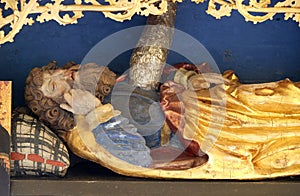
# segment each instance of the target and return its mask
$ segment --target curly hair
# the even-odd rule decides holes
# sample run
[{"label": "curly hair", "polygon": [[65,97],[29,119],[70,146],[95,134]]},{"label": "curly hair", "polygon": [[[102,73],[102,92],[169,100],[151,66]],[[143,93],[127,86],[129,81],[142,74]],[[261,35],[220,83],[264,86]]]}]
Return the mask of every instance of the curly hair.
[{"label": "curly hair", "polygon": [[[25,99],[27,106],[31,109],[33,113],[37,115],[41,121],[51,128],[54,132],[59,133],[71,130],[75,126],[75,122],[74,117],[72,113],[60,108],[59,103],[52,98],[46,97],[40,89],[43,84],[43,74],[48,72],[50,74],[57,69],[70,69],[68,68],[78,65],[73,62],[70,62],[65,65],[61,67],[57,67],[56,61],[52,61],[47,65],[40,68],[37,67],[32,69],[28,76],[26,80],[25,91]],[[97,80],[96,85],[97,83],[96,89],[90,88],[91,84],[82,82],[82,86],[80,87],[93,93],[103,102],[104,97],[110,93],[112,87],[116,81],[116,74],[109,70],[108,67],[99,67],[98,65],[91,63],[83,66],[79,74],[86,75],[84,74],[90,75],[87,77],[93,78],[90,80]],[[96,71],[92,68],[99,69]],[[92,73],[90,72],[95,72],[97,73]]]},{"label": "curly hair", "polygon": [[[53,99],[46,97],[40,89],[43,83],[43,73],[47,72],[51,73],[51,71],[58,69],[57,64],[54,60],[47,65],[41,68],[36,67],[32,69],[26,79],[25,86],[25,101],[27,105],[32,111],[35,114],[39,117],[39,119],[53,130],[58,133],[62,131],[68,131],[72,129],[75,125],[74,118],[72,113],[67,111],[60,108],[58,103],[56,103]],[[68,65],[72,63],[66,64]]]}]

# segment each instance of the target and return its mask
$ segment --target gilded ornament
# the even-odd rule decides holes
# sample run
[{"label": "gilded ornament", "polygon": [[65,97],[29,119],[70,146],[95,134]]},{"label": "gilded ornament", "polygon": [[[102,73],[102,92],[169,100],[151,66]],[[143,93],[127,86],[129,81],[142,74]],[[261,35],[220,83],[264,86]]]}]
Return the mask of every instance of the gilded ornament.
[{"label": "gilded ornament", "polygon": [[[125,20],[130,20],[134,14],[145,16],[154,15],[163,15],[167,10],[167,0],[106,0],[107,3],[101,4],[96,0],[74,0],[74,4],[64,4],[64,0],[55,0],[42,6],[38,0],[0,0],[0,3],[5,4],[4,10],[0,8],[0,44],[3,44],[7,42],[13,42],[13,39],[20,31],[25,24],[31,26],[35,21],[41,23],[54,20],[61,25],[76,24],[80,18],[84,17],[83,12],[102,12],[104,16],[116,21],[122,22]],[[208,4],[207,13],[218,19],[224,16],[230,16],[233,9],[238,11],[246,19],[244,20],[253,22],[254,24],[268,20],[272,20],[274,15],[278,13],[282,13],[285,14],[285,20],[291,19],[300,24],[300,1],[296,0],[286,0],[273,5],[271,0],[250,0],[247,5],[243,0],[210,0]],[[205,2],[203,0],[190,0],[197,4]],[[12,13],[7,16],[3,16],[4,11],[11,11]],[[7,31],[3,31],[5,26],[9,26],[11,29]],[[262,13],[265,15],[254,15],[251,13]],[[173,0],[173,2],[182,2],[182,0]],[[33,18],[34,13],[38,15],[36,19]],[[63,14],[65,12],[71,12],[72,14],[67,13]]]}]

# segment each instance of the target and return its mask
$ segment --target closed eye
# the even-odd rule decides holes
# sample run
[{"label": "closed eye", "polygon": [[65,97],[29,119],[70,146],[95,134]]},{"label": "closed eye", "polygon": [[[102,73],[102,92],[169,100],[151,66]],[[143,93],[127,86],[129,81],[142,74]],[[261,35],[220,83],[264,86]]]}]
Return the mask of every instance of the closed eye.
[{"label": "closed eye", "polygon": [[55,91],[56,87],[56,83],[50,80],[49,81],[48,86],[48,90],[52,92]]},{"label": "closed eye", "polygon": [[54,81],[52,84],[52,90],[54,91],[56,88],[56,83]]}]

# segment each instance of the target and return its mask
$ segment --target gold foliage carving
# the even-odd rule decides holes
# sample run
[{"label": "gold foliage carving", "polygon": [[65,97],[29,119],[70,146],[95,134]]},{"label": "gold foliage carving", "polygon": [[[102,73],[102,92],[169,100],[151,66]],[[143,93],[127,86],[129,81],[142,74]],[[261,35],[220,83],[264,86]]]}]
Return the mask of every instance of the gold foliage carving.
[{"label": "gold foliage carving", "polygon": [[[54,20],[61,25],[76,24],[80,18],[84,16],[83,12],[102,12],[105,17],[121,22],[125,20],[130,20],[133,15],[138,14],[136,15],[148,16],[149,14],[160,15],[166,12],[167,8],[167,0],[106,0],[100,3],[99,0],[73,0],[73,3],[66,4],[63,0],[53,0],[43,6],[39,0],[0,0],[0,4],[4,5],[4,9],[0,9],[0,44],[7,42],[13,42],[13,38],[18,34],[24,25],[31,25],[35,22],[43,23],[52,20]],[[251,21],[255,24],[259,22],[263,22],[267,20],[272,20],[274,15],[278,13],[283,13],[285,20],[291,19],[300,24],[300,0],[285,0],[272,4],[272,0],[209,0],[208,4],[207,13],[218,19],[222,17],[231,15],[232,10],[236,10],[242,15],[243,15],[246,21]],[[198,4],[203,2],[206,0],[190,0]],[[182,0],[173,0],[177,2],[182,2]]]},{"label": "gold foliage carving", "polygon": [[[247,0],[249,1],[241,0],[210,0],[207,10],[207,13],[213,16],[217,19],[219,19],[224,16],[230,16],[232,10],[236,10],[244,17],[246,21],[250,21],[255,24],[259,22],[263,22],[267,20],[272,20],[274,15],[278,13],[285,13],[285,20],[292,19],[299,23],[300,27],[300,0],[285,0],[280,2],[274,3],[276,1],[268,0]],[[204,1],[202,0],[191,0],[197,3]],[[217,6],[219,7],[217,10]]]},{"label": "gold foliage carving", "polygon": [[[150,14],[160,15],[166,11],[166,0],[107,0],[102,4],[95,0],[74,0],[74,4],[64,4],[64,0],[52,0],[51,2],[44,5],[40,5],[39,0],[0,0],[0,3],[5,4],[4,10],[0,9],[0,44],[7,42],[12,42],[15,35],[21,30],[24,25],[32,25],[35,21],[41,23],[54,20],[61,25],[76,24],[78,20],[84,16],[83,12],[91,11],[94,12],[102,12],[107,17],[120,22],[126,20],[130,20],[133,15],[136,14],[147,16]],[[7,16],[3,16],[4,11],[9,11],[12,13]],[[10,29],[7,33],[3,30],[7,25]]]}]

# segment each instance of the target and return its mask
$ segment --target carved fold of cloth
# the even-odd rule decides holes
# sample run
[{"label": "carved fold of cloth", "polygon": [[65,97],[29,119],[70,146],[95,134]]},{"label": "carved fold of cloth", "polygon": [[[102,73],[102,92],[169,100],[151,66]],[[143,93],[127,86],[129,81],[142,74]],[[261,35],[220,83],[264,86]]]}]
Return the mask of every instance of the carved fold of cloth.
[{"label": "carved fold of cloth", "polygon": [[[172,81],[168,81],[161,86],[160,91],[161,94],[160,99],[160,104],[166,118],[166,122],[172,132],[175,133],[179,130],[179,133],[177,133],[178,137],[184,148],[186,153],[187,153],[191,156],[195,156],[195,157],[204,155],[200,148],[198,143],[193,140],[183,138],[183,133],[182,131],[184,127],[184,117],[185,109],[181,99],[181,95],[186,89],[184,85]],[[186,63],[178,63],[169,68],[164,70],[164,75],[168,77],[168,75],[172,75],[172,73],[179,69],[187,71],[188,73],[199,74],[203,72],[210,72],[209,64],[203,63],[197,66],[192,64]]]},{"label": "carved fold of cloth", "polygon": [[139,134],[137,133],[137,129],[134,125],[130,124],[128,119],[123,117],[119,115],[110,119],[109,121],[100,124],[93,130],[97,143],[99,144],[113,155],[120,159],[132,164],[145,167],[149,166],[152,160],[150,154],[150,149],[146,145],[144,138]]},{"label": "carved fold of cloth", "polygon": [[133,86],[125,82],[120,82],[115,85],[113,94],[112,103],[115,109],[119,110],[124,117],[128,119],[131,124],[137,128],[137,133],[141,135],[145,139],[147,147],[149,147],[152,160],[151,164],[148,166],[151,168],[157,168],[169,170],[182,170],[187,169],[201,165],[207,161],[207,156],[203,153],[199,153],[199,147],[195,142],[184,140],[180,134],[175,132],[172,132],[164,125],[165,117],[161,109],[159,98],[157,92],[151,91],[145,91],[141,89],[133,87]]},{"label": "carved fold of cloth", "polygon": [[300,173],[300,83],[294,83],[287,79],[276,82],[257,84],[241,84],[233,71],[227,71],[222,74],[210,73],[206,73],[200,74],[194,71],[181,68],[176,73],[173,81],[167,82],[161,86],[162,97],[161,102],[168,124],[171,129],[180,131],[185,140],[190,140],[204,152],[209,155],[209,160],[205,167],[210,169],[206,170],[214,173],[209,175],[218,178],[257,178],[263,176],[282,176]]}]

